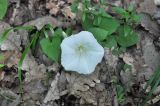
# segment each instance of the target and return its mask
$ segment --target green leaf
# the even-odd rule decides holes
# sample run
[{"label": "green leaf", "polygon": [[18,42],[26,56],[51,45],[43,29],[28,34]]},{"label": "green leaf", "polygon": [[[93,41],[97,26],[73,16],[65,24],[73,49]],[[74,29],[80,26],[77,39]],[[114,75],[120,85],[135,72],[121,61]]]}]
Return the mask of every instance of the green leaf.
[{"label": "green leaf", "polygon": [[43,38],[40,42],[41,47],[44,53],[51,59],[57,62],[58,62],[60,54],[60,50],[61,38],[60,36],[54,36],[51,42],[49,39],[45,38]]},{"label": "green leaf", "polygon": [[125,92],[124,88],[120,85],[116,85],[116,92],[118,103],[121,103],[125,101]]},{"label": "green leaf", "polygon": [[60,28],[59,28],[55,30],[54,35],[54,36],[58,36],[61,37],[62,35],[63,30]]},{"label": "green leaf", "polygon": [[71,29],[73,28],[68,27],[70,28],[67,28],[65,32],[66,32],[67,35],[72,35],[73,30]]},{"label": "green leaf", "polygon": [[105,3],[105,0],[100,0],[100,3],[103,4]]},{"label": "green leaf", "polygon": [[115,7],[113,8],[115,12],[119,14],[121,17],[122,18],[126,19],[128,22],[128,20],[130,17],[130,13],[124,9],[120,7]]},{"label": "green leaf", "polygon": [[117,43],[115,37],[111,35],[109,36],[108,36],[105,42],[104,46],[108,48],[114,48],[112,47],[116,48],[117,47]]},{"label": "green leaf", "polygon": [[134,5],[132,4],[128,6],[128,11],[130,12],[134,11]]},{"label": "green leaf", "polygon": [[92,28],[91,28],[87,31],[90,31],[98,41],[102,41],[105,40],[108,34],[108,31],[105,30],[100,28],[94,27]]},{"label": "green leaf", "polygon": [[119,48],[118,46],[117,48],[113,49],[112,53],[115,55],[117,55],[117,56],[125,52],[126,52],[126,48],[122,47]]},{"label": "green leaf", "polygon": [[124,64],[123,69],[124,71],[129,70],[133,67],[132,66],[127,64]]},{"label": "green leaf", "polygon": [[76,0],[72,3],[71,7],[71,11],[75,13],[78,12],[78,1]]},{"label": "green leaf", "polygon": [[106,12],[103,8],[99,8],[99,15],[103,17],[110,18],[112,18],[112,16],[107,13]]},{"label": "green leaf", "polygon": [[141,16],[135,13],[131,15],[133,16],[131,17],[133,21],[137,23],[140,22],[141,18]]},{"label": "green leaf", "polygon": [[120,25],[118,21],[112,18],[104,18],[104,16],[101,20],[101,24],[100,22],[99,27],[106,30],[106,32],[107,30],[109,35],[115,32],[119,26]]},{"label": "green leaf", "polygon": [[53,36],[54,34],[54,28],[55,28],[52,24],[48,24],[46,25],[41,29],[43,30],[47,30],[48,28],[51,32]]},{"label": "green leaf", "polygon": [[85,21],[86,17],[86,13],[83,13],[82,16],[82,21]]},{"label": "green leaf", "polygon": [[0,63],[2,60],[3,62],[5,58],[3,54],[1,52],[0,55]]},{"label": "green leaf", "polygon": [[125,35],[125,31],[124,27],[120,27],[118,31],[118,36],[116,36],[116,40],[120,46],[121,45],[123,47],[129,47],[135,45],[139,40],[137,34],[131,30],[129,33],[127,31],[128,35]]},{"label": "green leaf", "polygon": [[126,10],[120,7],[113,7],[113,9],[116,13],[121,14],[121,15],[126,13]]},{"label": "green leaf", "polygon": [[124,35],[125,37],[129,35],[130,32],[131,34],[132,28],[130,26],[126,25],[122,26],[124,27],[123,31],[124,29]]},{"label": "green leaf", "polygon": [[126,19],[127,22],[131,16],[129,12],[124,12],[126,13],[122,14],[122,18]]},{"label": "green leaf", "polygon": [[0,68],[3,68],[5,65],[4,64],[0,64]]},{"label": "green leaf", "polygon": [[93,27],[93,21],[90,16],[86,13],[85,18],[82,22],[82,25],[83,29],[87,30],[92,27]]},{"label": "green leaf", "polygon": [[8,4],[8,0],[0,0],[0,19],[4,19],[3,18],[5,15],[7,11]]},{"label": "green leaf", "polygon": [[96,18],[94,20],[93,25],[98,26],[101,22],[102,19],[101,16],[96,16]]},{"label": "green leaf", "polygon": [[82,0],[83,5],[84,3],[85,8],[89,8],[91,5],[91,0]]}]

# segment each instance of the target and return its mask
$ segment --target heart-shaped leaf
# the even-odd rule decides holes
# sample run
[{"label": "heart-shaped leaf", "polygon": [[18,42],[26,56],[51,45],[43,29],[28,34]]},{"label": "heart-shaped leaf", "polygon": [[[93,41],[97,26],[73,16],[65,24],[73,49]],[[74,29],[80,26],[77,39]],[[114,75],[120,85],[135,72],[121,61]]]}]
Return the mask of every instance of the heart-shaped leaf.
[{"label": "heart-shaped leaf", "polygon": [[[118,32],[118,37],[117,35],[116,40],[120,46],[121,45],[123,47],[129,47],[135,45],[139,40],[137,33],[136,33],[132,30],[125,30],[125,28],[126,27],[123,26],[119,27]],[[128,31],[130,32],[127,32]]]},{"label": "heart-shaped leaf", "polygon": [[106,30],[106,32],[107,30],[109,35],[116,31],[119,26],[120,25],[118,21],[113,18],[108,18],[104,17],[101,19],[101,23],[97,26],[99,27]]},{"label": "heart-shaped leaf", "polygon": [[61,50],[60,47],[61,41],[61,37],[60,36],[56,36],[52,38],[54,39],[51,41],[49,39],[45,38],[43,38],[40,42],[41,47],[44,53],[51,59],[57,62],[58,62]]},{"label": "heart-shaped leaf", "polygon": [[114,48],[112,47],[116,48],[117,46],[117,42],[114,36],[113,35],[109,35],[111,36],[108,36],[104,44],[105,47],[110,48]]},{"label": "heart-shaped leaf", "polygon": [[83,16],[82,27],[86,30],[87,30],[92,27],[93,27],[93,21],[89,15],[87,14],[83,14]]},{"label": "heart-shaped leaf", "polygon": [[106,39],[107,35],[108,35],[108,31],[105,30],[100,28],[92,27],[94,28],[91,28],[87,31],[90,31],[98,41],[104,41],[102,40]]}]

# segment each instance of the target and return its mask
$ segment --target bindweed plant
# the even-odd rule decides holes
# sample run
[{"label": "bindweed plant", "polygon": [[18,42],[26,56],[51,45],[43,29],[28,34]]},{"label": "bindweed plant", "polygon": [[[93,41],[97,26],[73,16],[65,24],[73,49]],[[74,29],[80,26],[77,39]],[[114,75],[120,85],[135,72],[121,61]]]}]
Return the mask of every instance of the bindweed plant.
[{"label": "bindweed plant", "polygon": [[[67,70],[72,71],[76,71],[83,74],[89,74],[94,71],[97,64],[102,60],[104,53],[104,48],[102,47],[107,47],[112,49],[116,51],[124,51],[128,47],[135,45],[138,41],[138,37],[136,32],[132,28],[134,24],[138,22],[139,17],[134,10],[132,6],[127,9],[125,9],[113,6],[113,11],[117,14],[116,18],[110,14],[105,11],[106,4],[104,0],[100,0],[96,5],[93,5],[90,0],[84,0],[80,2],[79,0],[75,0],[71,7],[74,12],[81,16],[81,23],[84,31],[77,34],[67,34],[71,30],[64,31],[61,29],[56,29],[50,24],[46,25],[40,30],[33,26],[23,26],[7,29],[4,32],[0,37],[0,45],[6,40],[9,35],[9,32],[13,30],[19,30],[21,29],[35,32],[31,35],[32,39],[31,40],[24,50],[18,64],[18,76],[21,83],[22,81],[22,73],[21,68],[24,60],[31,47],[34,51],[35,45],[39,44],[42,50],[46,56],[55,62],[61,63],[63,67]],[[50,32],[51,34],[47,33]]]},{"label": "bindweed plant", "polygon": [[[133,26],[139,22],[140,21],[140,17],[135,11],[133,6],[130,6],[126,9],[120,8],[122,7],[117,7],[112,5],[112,9],[110,10],[114,13],[110,14],[109,15],[106,11],[106,6],[110,6],[104,0],[100,0],[99,2],[95,4],[90,1],[92,0],[84,0],[82,1],[78,0],[74,0],[74,2],[71,7],[73,12],[74,12],[81,18],[81,22],[83,29],[89,31],[93,34],[100,44],[102,44],[104,48],[105,47],[114,49],[116,51],[117,49],[120,50],[123,48],[123,50],[128,47],[135,45],[139,40],[137,34],[134,30]],[[114,18],[112,14],[115,14],[116,15]]]}]

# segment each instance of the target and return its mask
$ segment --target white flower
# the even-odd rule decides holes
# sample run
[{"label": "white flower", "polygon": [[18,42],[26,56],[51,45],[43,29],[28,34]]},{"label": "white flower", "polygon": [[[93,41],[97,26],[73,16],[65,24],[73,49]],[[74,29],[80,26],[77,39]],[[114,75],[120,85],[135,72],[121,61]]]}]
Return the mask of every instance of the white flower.
[{"label": "white flower", "polygon": [[61,57],[61,63],[65,69],[65,70],[76,71],[80,73],[87,74],[88,74],[94,71],[96,66],[102,59],[104,55],[104,51],[103,47],[99,44],[92,34],[93,33],[91,33],[87,31],[81,31],[80,33],[73,35],[64,39],[61,44],[61,48],[62,52]]},{"label": "white flower", "polygon": [[154,0],[155,5],[160,6],[160,0]]}]

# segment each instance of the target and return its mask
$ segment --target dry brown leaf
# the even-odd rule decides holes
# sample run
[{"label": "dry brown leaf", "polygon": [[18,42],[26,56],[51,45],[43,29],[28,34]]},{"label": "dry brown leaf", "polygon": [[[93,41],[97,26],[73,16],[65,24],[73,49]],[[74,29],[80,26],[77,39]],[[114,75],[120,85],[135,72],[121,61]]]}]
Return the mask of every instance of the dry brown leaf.
[{"label": "dry brown leaf", "polygon": [[133,66],[134,60],[132,56],[128,53],[125,53],[123,57],[123,61],[127,64]]},{"label": "dry brown leaf", "polygon": [[155,6],[154,0],[144,0],[144,2],[140,4],[140,7],[138,11],[143,13],[147,13],[151,15],[152,16],[156,13],[157,9],[156,4]]},{"label": "dry brown leaf", "polygon": [[10,88],[14,86],[12,85],[18,85],[19,84],[18,81],[16,81],[18,78],[17,72],[17,68],[13,67],[6,67],[6,66],[2,68],[2,73],[4,73],[3,78],[4,79],[0,80],[0,85],[1,87],[5,87]]},{"label": "dry brown leaf", "polygon": [[57,21],[57,19],[50,16],[45,16],[40,18],[39,18],[35,20],[25,23],[24,26],[33,25],[31,26],[36,26],[38,30],[41,30],[43,26],[47,25],[45,24],[50,24],[54,26],[60,26],[61,24],[61,22]]},{"label": "dry brown leaf", "polygon": [[151,16],[150,16],[146,14],[142,14],[142,16],[141,23],[142,27],[146,28],[144,29],[148,31],[156,37],[159,37],[160,35],[159,36],[160,33],[160,29],[159,31],[160,27],[157,23],[157,22],[152,19]]},{"label": "dry brown leaf", "polygon": [[40,65],[36,62],[35,58],[30,54],[28,54],[24,60],[22,66],[22,70],[25,70],[26,71],[25,75],[26,77],[25,78],[25,82],[29,82],[33,80],[39,79],[43,79],[46,78],[47,75],[46,70],[47,70],[46,66],[43,65],[45,64],[40,64]]},{"label": "dry brown leaf", "polygon": [[54,80],[52,81],[51,86],[44,100],[44,103],[46,103],[52,100],[55,100],[60,98],[60,95],[61,97],[57,84],[58,86],[58,82],[60,74],[58,72],[57,75],[56,75]]},{"label": "dry brown leaf", "polygon": [[143,53],[144,63],[148,65],[151,69],[156,70],[157,67],[159,67],[160,59],[160,53],[156,48],[153,42],[153,39],[150,38],[151,34],[147,33],[148,32],[143,32],[144,33],[141,33],[142,38],[143,36],[143,40],[141,40],[141,44]]},{"label": "dry brown leaf", "polygon": [[59,11],[60,13],[61,8],[59,8],[65,4],[65,2],[64,1],[60,1],[56,2],[58,1],[49,0],[46,4],[46,8],[49,9],[49,13],[52,15],[55,15],[56,16]]},{"label": "dry brown leaf", "polygon": [[[103,106],[110,105],[112,102],[114,93],[113,89],[109,84],[106,89],[105,86],[106,85],[102,82],[106,82],[110,83],[111,79],[111,71],[115,72],[114,71],[117,65],[118,59],[116,56],[112,55],[111,51],[110,50],[106,51],[106,61],[103,61],[102,64],[99,64],[96,69],[92,74],[88,75],[79,74],[75,72],[70,72],[62,71],[61,74],[57,73],[56,77],[53,81],[47,95],[44,100],[45,104],[47,102],[53,101],[58,99],[62,96],[68,95],[72,95],[76,97],[78,99],[80,99],[79,104],[87,104],[85,103],[91,104],[94,106],[98,105],[98,101],[97,103],[98,100],[100,105]],[[110,72],[107,71],[110,70]]]},{"label": "dry brown leaf", "polygon": [[[17,94],[10,90],[8,90],[0,88],[0,95],[3,95],[1,96],[0,97],[0,106],[18,106],[20,104],[21,100],[21,99],[20,95]],[[6,99],[7,98],[9,99]]]},{"label": "dry brown leaf", "polygon": [[3,52],[0,54],[4,57],[3,58],[0,62],[0,64],[4,64],[8,66],[9,67],[16,66],[18,63],[20,59],[21,55],[21,53],[16,51],[5,51],[7,52]]},{"label": "dry brown leaf", "polygon": [[74,1],[72,0],[67,0],[67,3],[72,3]]},{"label": "dry brown leaf", "polygon": [[49,10],[50,14],[57,15],[58,12],[60,8],[59,7],[56,3],[50,2],[46,4],[46,8],[50,10],[50,12]]},{"label": "dry brown leaf", "polygon": [[62,13],[66,16],[65,17],[73,19],[76,17],[75,13],[72,12],[70,6],[66,6],[62,9]]},{"label": "dry brown leaf", "polygon": [[1,70],[0,71],[0,81],[4,79],[5,72]]}]

